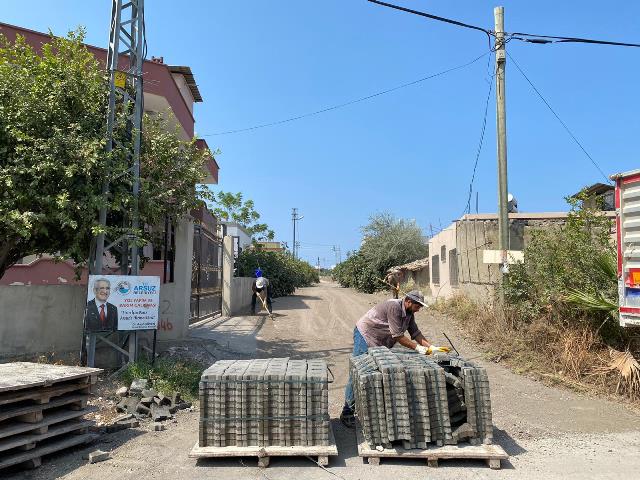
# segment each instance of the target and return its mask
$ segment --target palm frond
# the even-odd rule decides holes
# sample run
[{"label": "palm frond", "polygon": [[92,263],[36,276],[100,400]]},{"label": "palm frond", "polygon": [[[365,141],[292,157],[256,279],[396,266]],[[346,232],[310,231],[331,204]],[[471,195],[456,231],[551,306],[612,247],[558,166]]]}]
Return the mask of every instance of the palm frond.
[{"label": "palm frond", "polygon": [[566,301],[585,311],[594,312],[606,312],[610,315],[615,318],[618,311],[618,306],[617,302],[605,297],[600,292],[592,293],[570,288],[564,296]]}]

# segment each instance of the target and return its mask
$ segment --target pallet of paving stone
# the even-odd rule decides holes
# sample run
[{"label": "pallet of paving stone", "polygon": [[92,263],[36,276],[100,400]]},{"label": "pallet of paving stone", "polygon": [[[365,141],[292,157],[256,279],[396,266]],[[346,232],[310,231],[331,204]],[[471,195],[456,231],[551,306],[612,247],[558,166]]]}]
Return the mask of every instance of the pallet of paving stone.
[{"label": "pallet of paving stone", "polygon": [[358,455],[372,465],[379,465],[382,458],[393,458],[426,459],[429,467],[438,467],[439,460],[454,459],[477,459],[484,460],[491,469],[501,469],[501,460],[508,459],[508,455],[500,445],[491,444],[473,445],[461,443],[457,445],[432,446],[422,449],[408,449],[398,446],[379,450],[369,445],[363,437],[360,422],[356,420],[356,432],[358,447]]},{"label": "pallet of paving stone", "polygon": [[217,447],[207,446],[201,448],[197,442],[189,454],[189,458],[199,459],[204,458],[254,457],[257,457],[259,467],[264,468],[268,466],[270,462],[270,458],[277,457],[283,457],[300,456],[317,458],[317,463],[322,466],[327,466],[329,462],[329,457],[338,455],[338,452],[332,428],[330,425],[329,430],[329,438],[328,445],[283,446],[247,446],[241,447],[237,446]]}]

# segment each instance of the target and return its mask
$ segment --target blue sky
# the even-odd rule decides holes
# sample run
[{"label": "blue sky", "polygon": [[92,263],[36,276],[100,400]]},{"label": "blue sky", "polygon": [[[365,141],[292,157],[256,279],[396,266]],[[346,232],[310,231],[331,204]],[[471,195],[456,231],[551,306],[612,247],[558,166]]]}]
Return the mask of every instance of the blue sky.
[{"label": "blue sky", "polygon": [[[488,73],[486,56],[469,67],[367,101],[282,125],[227,136],[214,133],[277,121],[359,98],[463,64],[488,51],[485,34],[428,20],[359,0],[285,1],[146,1],[146,27],[149,56],[164,56],[165,63],[191,66],[205,102],[196,106],[196,132],[220,151],[220,189],[242,193],[254,200],[263,220],[276,230],[277,239],[292,243],[291,208],[296,206],[304,217],[298,226],[301,256],[315,264],[319,256],[323,266],[335,263],[331,245],[340,245],[343,254],[358,247],[361,227],[372,213],[388,211],[399,217],[415,219],[426,234],[448,224],[464,211],[481,129],[493,58]],[[576,44],[532,45],[513,40],[506,48],[606,174],[638,168],[640,139],[640,49]],[[521,211],[565,211],[564,197],[603,178],[509,61],[506,79],[509,190],[517,196]],[[511,1],[503,1],[506,31],[606,39],[640,43],[640,2],[600,1]],[[87,27],[87,43],[106,48],[111,1],[3,0],[1,21],[59,35],[82,24]],[[496,178],[495,99],[491,95],[484,143],[475,178],[472,208],[478,191],[480,212],[496,212]],[[493,29],[493,2],[482,1],[402,0],[401,5]]]}]

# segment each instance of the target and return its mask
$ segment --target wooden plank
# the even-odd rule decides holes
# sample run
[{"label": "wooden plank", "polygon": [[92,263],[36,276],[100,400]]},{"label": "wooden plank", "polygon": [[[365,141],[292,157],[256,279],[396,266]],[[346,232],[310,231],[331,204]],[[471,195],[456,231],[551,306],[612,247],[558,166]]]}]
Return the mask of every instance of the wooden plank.
[{"label": "wooden plank", "polygon": [[358,445],[358,454],[362,457],[369,458],[369,464],[373,458],[423,458],[431,461],[439,459],[473,459],[496,460],[507,459],[508,455],[503,448],[498,445],[493,444],[489,445],[471,445],[465,444],[438,446],[430,446],[426,449],[405,449],[400,447],[390,448],[386,448],[381,451],[370,447],[362,435],[359,420],[356,423],[356,433]]},{"label": "wooden plank", "polygon": [[316,456],[320,457],[337,456],[338,452],[332,427],[330,425],[329,430],[329,445],[325,446],[257,446],[239,447],[235,446],[219,447],[200,447],[197,442],[189,454],[189,458],[213,458],[236,457],[249,457],[256,456],[260,458],[268,457],[289,456]]},{"label": "wooden plank", "polygon": [[0,441],[0,458],[3,456],[1,452],[26,445],[33,444],[35,448],[36,443],[49,438],[75,431],[86,429],[94,423],[87,420],[78,420],[74,419],[59,423],[52,426],[48,429],[46,433],[33,433],[33,432],[16,435]]},{"label": "wooden plank", "polygon": [[[15,403],[20,401],[31,400],[41,403],[48,403],[52,397],[59,396],[67,393],[79,390],[87,390],[83,393],[89,393],[90,385],[88,382],[79,383],[75,382],[73,383],[69,383],[57,385],[50,387],[40,387],[33,389],[25,389],[14,392],[8,392],[0,395],[0,405],[6,405],[11,403]],[[85,380],[89,380],[88,376]]]},{"label": "wooden plank", "polygon": [[48,426],[53,424],[80,417],[97,410],[94,406],[80,411],[66,410],[49,413],[45,411],[44,413],[43,420],[37,423],[27,423],[15,421],[9,421],[5,423],[0,423],[0,439],[27,432],[37,432],[44,433],[48,430]]},{"label": "wooden plank", "polygon": [[93,441],[97,436],[93,434],[74,435],[70,434],[69,436],[63,439],[41,446],[29,451],[13,454],[0,459],[0,469],[10,466],[35,460],[37,462],[41,457],[64,449]]},{"label": "wooden plank", "polygon": [[64,381],[94,376],[102,372],[102,369],[72,366],[55,365],[26,362],[13,362],[9,363],[0,364],[0,392],[11,391],[28,388],[42,386],[46,387]]},{"label": "wooden plank", "polygon": [[[45,404],[22,406],[4,409],[0,413],[0,421],[15,417],[23,416],[41,413],[44,410],[75,403],[81,405],[85,405],[89,395],[83,394],[66,394]],[[2,424],[0,424],[0,429],[2,428]]]}]

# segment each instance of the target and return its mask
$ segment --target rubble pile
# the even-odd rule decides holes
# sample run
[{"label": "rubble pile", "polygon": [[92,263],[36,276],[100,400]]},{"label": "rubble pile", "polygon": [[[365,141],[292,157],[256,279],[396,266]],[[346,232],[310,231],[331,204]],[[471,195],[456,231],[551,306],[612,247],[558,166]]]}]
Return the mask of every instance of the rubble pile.
[{"label": "rubble pile", "polygon": [[485,370],[455,355],[438,354],[433,356],[426,356],[402,347],[373,347],[367,353],[350,359],[350,367],[356,400],[356,411],[363,429],[363,435],[369,445],[390,448],[393,442],[401,441],[404,448],[425,448],[431,443],[441,446],[467,440],[472,444],[491,443],[493,438],[490,396],[488,380]]},{"label": "rubble pile", "polygon": [[110,432],[132,427],[138,426],[138,420],[150,418],[155,422],[160,422],[170,419],[179,410],[187,409],[192,407],[191,402],[183,401],[180,393],[175,392],[168,396],[149,387],[149,381],[146,379],[134,379],[129,388],[123,387],[117,391],[117,395],[123,398],[116,406],[116,411],[125,414],[114,420],[114,422],[107,426],[107,431]]},{"label": "rubble pile", "polygon": [[200,412],[199,446],[223,447],[230,446],[305,446],[310,445],[325,446],[329,444],[328,386],[327,363],[320,359],[292,360],[288,358],[272,358],[248,360],[221,360],[215,363],[202,374],[200,385]]}]

